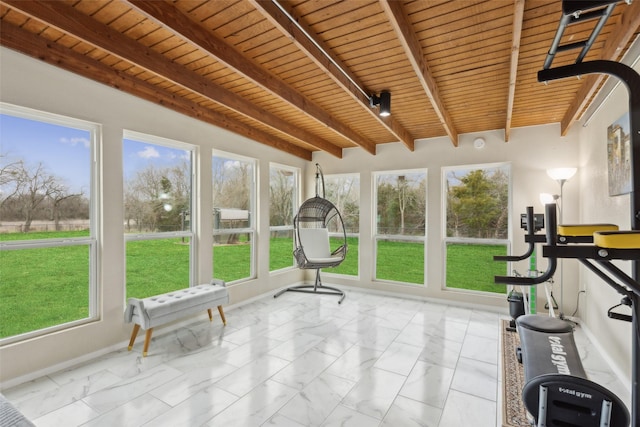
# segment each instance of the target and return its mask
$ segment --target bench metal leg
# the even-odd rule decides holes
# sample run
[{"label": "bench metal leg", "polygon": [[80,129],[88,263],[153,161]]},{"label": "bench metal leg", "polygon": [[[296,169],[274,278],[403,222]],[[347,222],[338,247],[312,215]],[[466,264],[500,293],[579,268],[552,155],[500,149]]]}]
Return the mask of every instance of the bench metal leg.
[{"label": "bench metal leg", "polygon": [[224,314],[222,305],[221,305],[217,306],[217,307],[223,323],[226,327],[226,319]]},{"label": "bench metal leg", "polygon": [[131,351],[132,349],[139,330],[140,329],[140,325],[138,324],[134,324],[134,325],[130,339],[128,350]]},{"label": "bench metal leg", "polygon": [[146,330],[145,339],[143,350],[143,354],[142,352],[143,357],[146,357],[148,352],[148,349],[151,339],[153,328],[150,328]]},{"label": "bench metal leg", "polygon": [[547,387],[542,385],[539,388],[539,399],[538,418],[538,422],[537,427],[546,427],[547,413]]}]

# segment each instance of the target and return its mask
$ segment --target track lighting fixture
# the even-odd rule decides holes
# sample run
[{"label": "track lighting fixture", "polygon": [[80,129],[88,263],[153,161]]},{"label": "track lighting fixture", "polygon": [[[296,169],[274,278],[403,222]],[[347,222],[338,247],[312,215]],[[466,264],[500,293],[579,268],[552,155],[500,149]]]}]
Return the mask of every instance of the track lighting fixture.
[{"label": "track lighting fixture", "polygon": [[370,107],[375,109],[375,106],[379,106],[379,115],[383,117],[389,116],[391,113],[391,106],[390,104],[391,100],[391,96],[390,92],[386,91],[382,91],[379,96],[371,95],[370,99]]}]

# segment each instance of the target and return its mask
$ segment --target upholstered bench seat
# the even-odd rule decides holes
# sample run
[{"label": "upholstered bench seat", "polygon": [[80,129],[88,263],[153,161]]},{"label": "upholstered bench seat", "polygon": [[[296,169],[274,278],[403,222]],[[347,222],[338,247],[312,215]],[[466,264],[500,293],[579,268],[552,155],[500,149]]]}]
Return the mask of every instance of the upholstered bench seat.
[{"label": "upholstered bench seat", "polygon": [[603,223],[597,224],[568,224],[558,225],[557,232],[558,235],[573,237],[586,236],[592,236],[595,232],[606,231],[616,231],[619,229],[617,225],[613,224]]},{"label": "upholstered bench seat", "polygon": [[594,244],[599,247],[613,249],[640,249],[640,231],[634,230],[629,230],[627,231],[600,231],[594,233]]},{"label": "upholstered bench seat", "polygon": [[143,352],[143,357],[147,354],[153,328],[193,314],[197,312],[207,310],[211,322],[212,318],[211,307],[217,307],[223,323],[226,325],[226,321],[222,307],[223,304],[227,304],[229,300],[227,288],[224,281],[215,279],[209,284],[204,284],[142,299],[134,298],[129,298],[125,315],[125,321],[134,325],[129,345],[129,351],[133,347],[139,328],[146,329],[146,334]]}]

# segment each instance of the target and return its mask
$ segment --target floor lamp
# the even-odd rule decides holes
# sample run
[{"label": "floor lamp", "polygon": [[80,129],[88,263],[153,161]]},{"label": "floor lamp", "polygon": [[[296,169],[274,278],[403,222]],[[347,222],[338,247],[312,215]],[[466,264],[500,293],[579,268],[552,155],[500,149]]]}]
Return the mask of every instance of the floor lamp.
[{"label": "floor lamp", "polygon": [[[547,169],[547,175],[558,183],[560,187],[560,194],[550,196],[553,201],[561,201],[558,205],[558,214],[559,219],[558,224],[563,225],[563,213],[564,209],[563,206],[564,202],[563,195],[563,190],[564,184],[576,174],[578,168],[572,167],[566,167],[564,168],[555,168]],[[559,317],[564,319],[564,313],[563,311],[564,305],[563,274],[564,276],[563,261],[564,260],[560,259],[560,293],[561,291],[560,300],[560,310]],[[542,201],[542,194],[541,199]]]}]

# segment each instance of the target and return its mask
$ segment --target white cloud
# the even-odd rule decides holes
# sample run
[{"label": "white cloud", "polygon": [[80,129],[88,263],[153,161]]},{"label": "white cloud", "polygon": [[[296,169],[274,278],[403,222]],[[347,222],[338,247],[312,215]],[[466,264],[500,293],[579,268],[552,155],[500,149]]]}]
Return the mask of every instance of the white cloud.
[{"label": "white cloud", "polygon": [[237,168],[240,166],[240,162],[236,160],[228,160],[224,162],[224,168],[227,170],[229,170]]},{"label": "white cloud", "polygon": [[76,137],[78,138],[70,138],[62,137],[64,138],[60,138],[60,142],[67,145],[75,146],[79,144],[82,144],[85,148],[89,148],[90,144],[90,141],[86,138]]},{"label": "white cloud", "polygon": [[149,158],[156,158],[160,157],[160,155],[158,151],[154,148],[150,146],[145,146],[144,150],[140,151],[137,153],[139,157],[148,159]]}]

